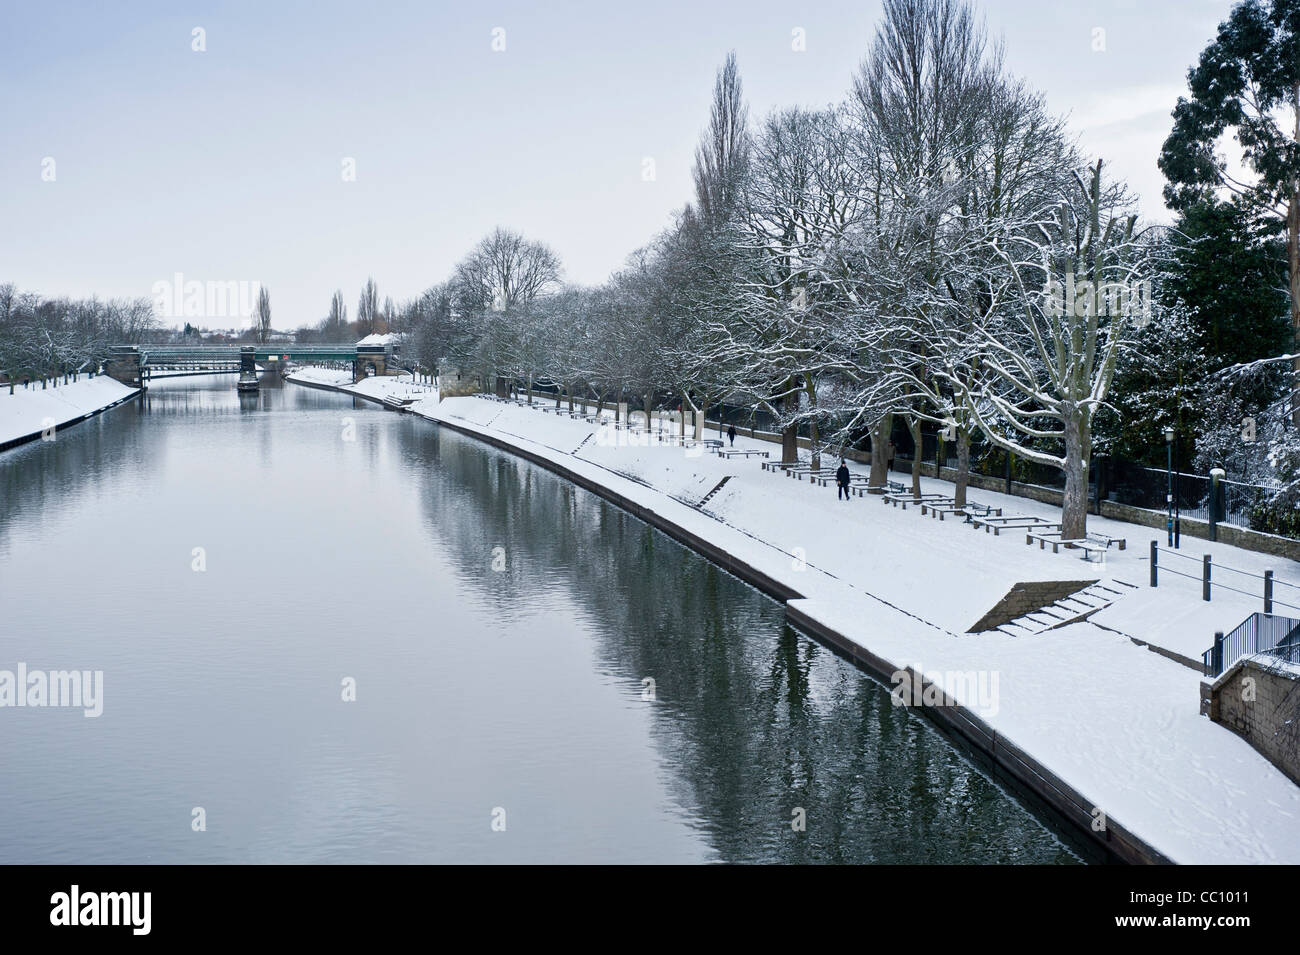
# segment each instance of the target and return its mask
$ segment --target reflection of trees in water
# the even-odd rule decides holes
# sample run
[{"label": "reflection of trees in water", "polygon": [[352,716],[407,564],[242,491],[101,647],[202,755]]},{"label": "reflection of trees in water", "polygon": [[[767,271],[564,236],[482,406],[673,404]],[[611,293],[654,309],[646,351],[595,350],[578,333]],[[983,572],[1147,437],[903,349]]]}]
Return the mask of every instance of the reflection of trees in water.
[{"label": "reflection of trees in water", "polygon": [[[506,619],[522,617],[544,589],[562,586],[583,609],[597,638],[597,655],[610,672],[627,681],[628,697],[638,699],[643,677],[656,680],[654,734],[678,803],[698,812],[711,844],[723,861],[844,862],[1063,862],[1072,857],[1047,828],[970,764],[929,724],[893,705],[887,691],[825,648],[785,626],[781,607],[694,553],[614,507],[537,467],[450,431],[409,432],[404,444],[441,474],[426,466],[422,497],[430,527],[447,545],[464,587]],[[504,545],[510,561],[505,572],[490,572],[491,548]],[[795,806],[807,810],[807,832],[795,834],[790,825]]]},{"label": "reflection of trees in water", "polygon": [[0,555],[4,549],[11,522],[16,516],[61,500],[69,488],[88,482],[97,486],[108,476],[121,473],[122,468],[132,469],[133,474],[121,476],[132,483],[154,464],[141,452],[143,440],[140,405],[138,399],[57,433],[52,443],[39,440],[0,453]]}]

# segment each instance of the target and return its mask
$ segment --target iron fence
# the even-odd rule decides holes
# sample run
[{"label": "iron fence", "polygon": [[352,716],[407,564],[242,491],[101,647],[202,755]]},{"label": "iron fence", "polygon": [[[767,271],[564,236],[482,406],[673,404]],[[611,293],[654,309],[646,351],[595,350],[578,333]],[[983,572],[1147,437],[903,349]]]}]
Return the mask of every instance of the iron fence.
[{"label": "iron fence", "polygon": [[1300,620],[1263,613],[1254,613],[1225,636],[1222,632],[1215,633],[1215,645],[1205,652],[1202,659],[1205,675],[1216,678],[1243,657],[1263,653],[1289,663],[1300,663]]}]

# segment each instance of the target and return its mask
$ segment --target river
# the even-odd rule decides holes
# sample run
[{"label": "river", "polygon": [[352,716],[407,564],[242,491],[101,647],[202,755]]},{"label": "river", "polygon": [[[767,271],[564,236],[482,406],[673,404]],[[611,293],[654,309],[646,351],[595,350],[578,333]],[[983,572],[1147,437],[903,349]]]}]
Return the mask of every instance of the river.
[{"label": "river", "polygon": [[629,515],[542,469],[428,422],[330,392],[286,384],[240,398],[230,376],[155,381],[147,396],[42,442],[0,454],[0,669],[102,671],[102,714],[52,707],[0,707],[0,862],[609,862],[1078,863],[1082,847],[1039,811],[1007,793],[942,734],[846,661],[785,624],[781,606]]}]

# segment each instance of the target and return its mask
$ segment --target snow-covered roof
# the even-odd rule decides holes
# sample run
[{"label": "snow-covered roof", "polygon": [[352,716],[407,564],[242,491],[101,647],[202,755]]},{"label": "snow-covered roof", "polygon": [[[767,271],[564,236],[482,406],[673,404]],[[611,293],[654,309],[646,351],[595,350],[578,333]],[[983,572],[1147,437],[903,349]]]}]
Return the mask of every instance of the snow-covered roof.
[{"label": "snow-covered roof", "polygon": [[404,337],[401,333],[373,333],[366,336],[355,344],[360,345],[378,345],[399,344],[403,341]]}]

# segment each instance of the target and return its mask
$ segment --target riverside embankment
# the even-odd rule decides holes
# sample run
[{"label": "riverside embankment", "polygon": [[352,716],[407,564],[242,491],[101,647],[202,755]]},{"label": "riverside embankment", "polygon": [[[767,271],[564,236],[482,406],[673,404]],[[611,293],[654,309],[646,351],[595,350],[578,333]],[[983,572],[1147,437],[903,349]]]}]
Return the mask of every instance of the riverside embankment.
[{"label": "riverside embankment", "polygon": [[0,452],[45,436],[52,437],[62,430],[124,402],[141,393],[139,389],[130,388],[105,375],[87,377],[64,384],[42,386],[41,382],[14,386],[11,394],[8,384],[0,389]]},{"label": "riverside embankment", "polygon": [[[1032,637],[965,631],[1018,582],[1085,579],[1144,581],[1142,541],[1127,524],[1098,527],[1131,535],[1134,544],[1099,569],[1072,556],[1028,548],[1014,535],[993,538],[954,521],[940,523],[863,498],[840,503],[832,492],[761,470],[757,461],[725,461],[697,450],[658,446],[611,428],[482,398],[427,399],[414,403],[410,411],[536,461],[630,510],[786,603],[788,619],[849,655],[896,689],[911,684],[904,674],[922,673],[933,690],[917,699],[930,716],[977,747],[1016,784],[1031,790],[1116,855],[1134,861],[1217,862],[1300,862],[1300,790],[1237,736],[1199,716],[1199,673],[1135,644],[1133,639],[1166,640],[1177,626],[1199,632],[1182,638],[1204,643],[1203,631],[1239,610],[1229,600],[1201,608],[1193,591],[1134,589],[1103,612],[1105,627],[1085,621]],[[1229,563],[1248,564],[1252,556],[1228,549]],[[726,476],[728,482],[704,505],[698,504]]]}]

